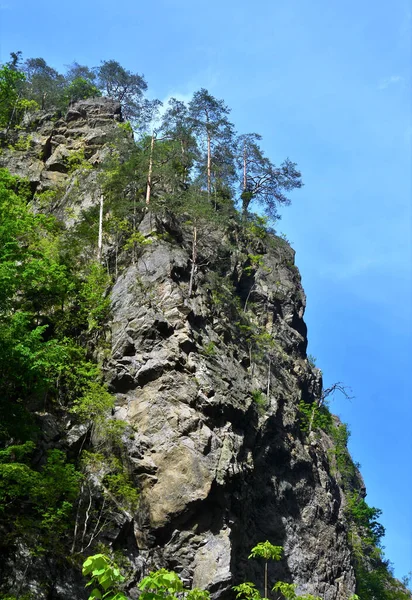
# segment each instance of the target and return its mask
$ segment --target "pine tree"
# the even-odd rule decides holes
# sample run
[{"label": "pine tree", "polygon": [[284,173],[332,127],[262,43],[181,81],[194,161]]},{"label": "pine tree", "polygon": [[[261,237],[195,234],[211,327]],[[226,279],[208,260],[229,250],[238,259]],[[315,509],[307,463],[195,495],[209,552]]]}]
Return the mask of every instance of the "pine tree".
[{"label": "pine tree", "polygon": [[242,212],[246,216],[250,205],[254,201],[262,205],[267,216],[272,219],[279,218],[277,209],[279,205],[290,205],[290,200],[283,192],[302,187],[301,173],[297,169],[296,164],[287,159],[282,163],[280,167],[276,167],[264,154],[258,143],[261,139],[260,135],[253,133],[239,136],[238,141],[237,164],[241,188]]},{"label": "pine tree", "polygon": [[213,97],[206,89],[203,88],[194,94],[193,98],[189,104],[189,115],[193,128],[198,134],[205,147],[204,160],[199,162],[199,169],[201,177],[206,175],[206,188],[209,198],[212,193],[212,184],[216,184],[216,174],[217,158],[216,147],[224,144],[229,155],[233,144],[234,136],[234,129],[227,117],[231,110],[226,106],[224,102]]}]

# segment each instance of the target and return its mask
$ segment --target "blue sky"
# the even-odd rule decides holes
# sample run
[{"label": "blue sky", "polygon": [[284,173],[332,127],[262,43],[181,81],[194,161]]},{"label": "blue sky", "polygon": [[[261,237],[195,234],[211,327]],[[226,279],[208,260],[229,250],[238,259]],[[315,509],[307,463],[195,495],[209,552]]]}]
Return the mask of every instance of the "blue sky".
[{"label": "blue sky", "polygon": [[74,0],[65,5],[43,0],[0,0],[0,60],[7,61],[10,51],[22,50],[25,57],[43,56],[57,70],[74,61],[92,66],[112,57],[131,70],[146,74],[151,96],[164,99],[173,94],[185,99],[202,86],[232,107],[232,119],[240,133],[257,132],[263,135],[263,147],[275,163],[288,156],[299,164],[306,186],[294,193],[292,206],[284,210],[278,227],[292,242],[308,299],[306,318],[309,329],[309,348],[323,372],[326,386],[338,380],[351,387],[356,398],[349,402],[337,398],[331,408],[350,424],[352,454],[361,464],[368,491],[368,503],[383,509],[386,553],[399,577],[412,570],[412,407],[410,387],[412,372],[412,313],[411,66],[411,9],[408,0],[374,0],[335,2],[328,0],[209,0],[206,4],[185,0],[157,0],[156,4],[142,1]]}]

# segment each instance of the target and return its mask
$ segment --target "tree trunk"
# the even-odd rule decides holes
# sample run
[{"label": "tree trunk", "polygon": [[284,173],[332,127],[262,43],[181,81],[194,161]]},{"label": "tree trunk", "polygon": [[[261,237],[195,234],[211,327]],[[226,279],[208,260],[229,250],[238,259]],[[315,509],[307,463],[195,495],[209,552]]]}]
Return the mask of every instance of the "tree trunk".
[{"label": "tree trunk", "polygon": [[185,151],[184,144],[182,140],[180,140],[181,149],[182,159],[182,171],[183,169],[182,182],[183,186],[185,185],[186,181],[186,175],[185,156]]},{"label": "tree trunk", "polygon": [[314,404],[312,410],[309,423],[308,432],[308,436],[312,431],[313,425],[317,409],[317,405],[315,404]]},{"label": "tree trunk", "polygon": [[103,195],[101,195],[100,198],[99,222],[98,243],[97,259],[100,263],[101,260],[102,254],[102,244],[103,222],[103,204],[104,202]]},{"label": "tree trunk", "polygon": [[196,272],[197,262],[197,226],[195,225],[193,229],[192,248],[192,256],[191,260],[192,264],[191,269],[189,285],[189,299],[192,295],[194,282],[194,277]]},{"label": "tree trunk", "polygon": [[18,102],[19,102],[20,98],[20,94],[19,94],[15,101],[12,112],[7,125],[6,131],[6,135],[7,135],[12,124],[15,114]]},{"label": "tree trunk", "polygon": [[207,132],[207,190],[208,196],[210,196],[211,190],[211,141],[210,134],[211,133]]},{"label": "tree trunk", "polygon": [[269,404],[270,387],[271,379],[271,357],[269,354],[268,359],[268,369],[267,388],[267,400]]},{"label": "tree trunk", "polygon": [[265,572],[264,577],[265,575],[264,584],[264,588],[265,588],[264,592],[265,594],[265,598],[268,598],[268,563],[266,560],[265,565]]},{"label": "tree trunk", "polygon": [[151,138],[150,153],[149,160],[148,175],[147,179],[146,200],[146,206],[147,208],[150,202],[151,190],[152,173],[153,165],[153,154],[155,138],[155,134],[153,133]]},{"label": "tree trunk", "polygon": [[247,192],[247,159],[246,142],[244,143],[243,156],[243,192]]}]

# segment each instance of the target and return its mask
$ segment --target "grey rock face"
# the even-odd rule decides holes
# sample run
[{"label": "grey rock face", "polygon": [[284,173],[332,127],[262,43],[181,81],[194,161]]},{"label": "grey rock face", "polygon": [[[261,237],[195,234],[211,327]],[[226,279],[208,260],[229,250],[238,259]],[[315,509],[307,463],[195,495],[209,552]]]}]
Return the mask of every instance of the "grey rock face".
[{"label": "grey rock face", "polygon": [[104,144],[120,131],[116,124],[122,121],[120,104],[109,98],[96,98],[75,102],[64,115],[43,111],[39,111],[26,117],[22,125],[22,132],[15,134],[12,145],[9,138],[3,140],[4,145],[0,154],[0,165],[8,168],[12,174],[29,178],[33,191],[40,192],[51,189],[57,189],[68,185],[70,181],[70,166],[67,159],[75,152],[82,152],[86,160],[93,164],[98,163],[102,156],[101,152]]},{"label": "grey rock face", "polygon": [[[329,469],[326,442],[313,440],[312,445],[304,444],[297,421],[297,405],[301,397],[319,395],[321,388],[320,371],[311,368],[306,359],[306,328],[303,321],[305,299],[296,269],[286,266],[293,262],[293,252],[288,246],[262,247],[263,263],[251,276],[248,266],[248,248],[239,246],[227,262],[226,280],[237,289],[244,305],[247,298],[261,324],[275,341],[271,365],[264,355],[250,362],[247,347],[236,339],[236,326],[226,319],[224,305],[216,311],[207,279],[208,273],[221,267],[208,255],[207,270],[199,270],[195,295],[188,299],[188,281],[190,248],[187,244],[169,243],[155,238],[156,218],[147,214],[140,228],[153,242],[145,247],[137,263],[123,272],[112,289],[111,356],[106,366],[111,389],[118,397],[117,417],[132,425],[137,434],[127,445],[137,486],[141,489],[141,505],[135,519],[136,552],[145,556],[147,568],[163,566],[174,568],[195,585],[209,588],[217,597],[227,593],[232,584],[246,580],[262,582],[261,564],[246,559],[252,546],[266,539],[285,548],[285,560],[269,566],[272,585],[277,579],[294,580],[300,592],[321,594],[326,600],[347,599],[354,590],[354,579],[342,506],[342,494]],[[258,389],[265,393],[270,388],[264,411],[259,411],[252,393]],[[177,237],[187,239],[184,229]],[[219,256],[219,244],[213,254]]]}]

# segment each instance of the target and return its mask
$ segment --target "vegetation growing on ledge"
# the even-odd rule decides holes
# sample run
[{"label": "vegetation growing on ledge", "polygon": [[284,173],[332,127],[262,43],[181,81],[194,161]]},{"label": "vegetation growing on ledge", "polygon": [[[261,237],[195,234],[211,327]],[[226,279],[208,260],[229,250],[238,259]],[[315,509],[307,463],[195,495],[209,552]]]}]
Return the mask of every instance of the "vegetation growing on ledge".
[{"label": "vegetation growing on ledge", "polygon": [[[278,206],[290,204],[290,199],[284,194],[302,186],[301,174],[288,158],[277,168],[260,147],[261,136],[254,134],[237,136],[233,125],[229,120],[230,110],[223,101],[215,98],[205,89],[196,92],[187,106],[182,102],[172,98],[160,117],[159,110],[161,103],[157,100],[150,101],[143,96],[148,86],[143,76],[126,70],[114,60],[104,61],[94,69],[74,62],[64,75],[49,66],[43,58],[30,58],[24,61],[20,52],[16,52],[0,69],[0,126],[8,130],[19,128],[26,114],[40,109],[66,110],[74,101],[106,95],[122,103],[123,116],[133,125],[138,141],[127,165],[122,165],[119,175],[132,177],[147,205],[156,198],[166,202],[169,196],[184,191],[191,184],[205,191],[208,200],[216,210],[231,206],[237,192],[242,213],[245,217],[254,203],[260,204],[264,212],[272,219],[278,219]],[[81,153],[72,153],[68,160],[71,171],[84,163]],[[21,137],[13,147],[20,150],[28,149],[29,139]]]}]

